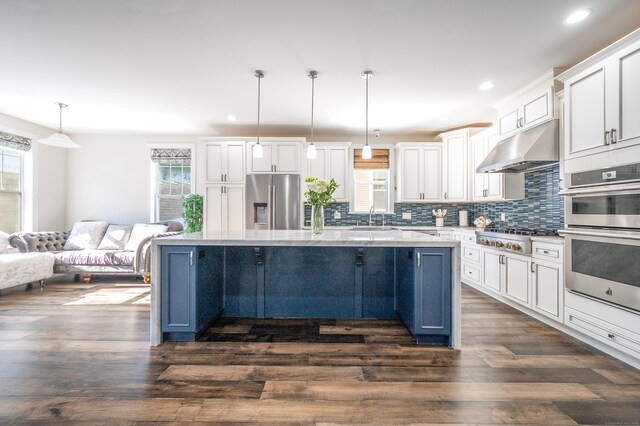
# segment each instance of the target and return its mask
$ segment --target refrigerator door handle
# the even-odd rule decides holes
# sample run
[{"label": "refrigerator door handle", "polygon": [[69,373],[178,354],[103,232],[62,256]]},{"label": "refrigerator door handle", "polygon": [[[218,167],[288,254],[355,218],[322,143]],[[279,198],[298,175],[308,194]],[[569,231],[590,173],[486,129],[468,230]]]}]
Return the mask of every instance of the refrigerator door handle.
[{"label": "refrigerator door handle", "polygon": [[271,187],[270,200],[271,212],[272,212],[270,225],[270,229],[275,229],[276,223],[275,224],[276,218],[276,185],[272,185]]}]

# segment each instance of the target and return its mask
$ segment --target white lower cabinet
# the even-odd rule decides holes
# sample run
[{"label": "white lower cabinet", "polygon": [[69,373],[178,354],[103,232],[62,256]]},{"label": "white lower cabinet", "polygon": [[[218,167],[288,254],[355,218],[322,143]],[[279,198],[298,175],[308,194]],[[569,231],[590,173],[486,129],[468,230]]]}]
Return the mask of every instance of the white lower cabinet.
[{"label": "white lower cabinet", "polygon": [[534,241],[531,268],[532,302],[532,307],[535,311],[555,320],[560,322],[563,320],[564,290],[564,273],[562,251],[563,246],[559,245],[539,243]]},{"label": "white lower cabinet", "polygon": [[530,257],[482,247],[481,251],[482,259],[482,280],[481,285],[485,288],[501,294],[508,298],[528,307],[530,306],[529,287],[529,273],[531,261]]},{"label": "white lower cabinet", "polygon": [[565,300],[564,321],[565,325],[595,340],[603,343],[636,359],[640,359],[640,315],[633,312],[569,292],[567,291]]},{"label": "white lower cabinet", "polygon": [[454,232],[454,238],[461,241],[461,281],[462,281],[475,287],[480,287],[481,283],[482,268],[481,263],[481,247],[475,243],[475,231],[460,231],[458,230]]},{"label": "white lower cabinet", "polygon": [[204,230],[212,231],[240,230],[244,229],[244,214],[245,210],[244,206],[245,202],[244,185],[210,185],[205,188],[204,211]]}]

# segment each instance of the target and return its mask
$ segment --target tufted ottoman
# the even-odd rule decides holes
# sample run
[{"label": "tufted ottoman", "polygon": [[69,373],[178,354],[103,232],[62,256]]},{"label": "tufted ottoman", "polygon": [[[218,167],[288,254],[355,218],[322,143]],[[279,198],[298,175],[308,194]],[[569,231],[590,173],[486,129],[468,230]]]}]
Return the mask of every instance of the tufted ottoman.
[{"label": "tufted ottoman", "polygon": [[53,275],[54,255],[50,253],[8,253],[0,254],[0,289],[7,288],[21,284],[39,281],[41,286],[44,287],[44,280]]}]

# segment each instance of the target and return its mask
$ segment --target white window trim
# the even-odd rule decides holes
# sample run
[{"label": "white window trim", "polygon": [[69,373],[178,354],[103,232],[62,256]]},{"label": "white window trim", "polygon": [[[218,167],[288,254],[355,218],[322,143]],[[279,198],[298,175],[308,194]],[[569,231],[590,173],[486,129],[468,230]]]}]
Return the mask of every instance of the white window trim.
[{"label": "white window trim", "polygon": [[37,200],[35,196],[37,177],[37,171],[34,166],[37,155],[39,135],[22,131],[21,130],[5,126],[0,126],[0,131],[6,132],[31,139],[31,150],[23,152],[22,159],[22,206],[21,231],[26,232],[31,232],[37,229]]},{"label": "white window trim", "polygon": [[191,178],[190,189],[191,193],[196,193],[196,145],[192,143],[150,143],[147,150],[149,169],[149,213],[149,218],[150,222],[156,222],[156,192],[158,181],[157,177],[156,164],[151,159],[151,149],[191,149]]},{"label": "white window trim", "polygon": [[[396,188],[395,181],[395,144],[378,144],[372,145],[372,149],[389,149],[389,175],[387,185],[388,196],[387,205],[387,210],[384,214],[394,214],[394,205]],[[349,209],[348,214],[365,214],[368,212],[355,211],[355,188],[354,169],[353,165],[354,161],[354,153],[356,149],[361,149],[365,144],[360,144],[356,145],[352,145],[349,149],[349,190]]]}]

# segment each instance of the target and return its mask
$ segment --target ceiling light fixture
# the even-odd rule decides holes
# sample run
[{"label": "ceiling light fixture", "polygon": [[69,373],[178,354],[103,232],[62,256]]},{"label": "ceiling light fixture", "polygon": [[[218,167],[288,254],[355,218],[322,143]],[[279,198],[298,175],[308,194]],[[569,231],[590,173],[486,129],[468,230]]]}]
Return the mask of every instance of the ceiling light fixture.
[{"label": "ceiling light fixture", "polygon": [[581,21],[587,18],[591,13],[591,9],[582,9],[572,13],[566,18],[565,23],[568,24],[573,24]]},{"label": "ceiling light fixture", "polygon": [[308,77],[310,78],[312,83],[311,96],[311,142],[307,150],[307,159],[315,159],[317,156],[316,146],[314,144],[314,88],[315,80],[318,74],[317,71],[313,71],[308,72]]},{"label": "ceiling light fixture", "polygon": [[486,82],[481,83],[478,88],[481,90],[486,91],[492,89],[494,86],[493,82],[489,81],[484,81]]},{"label": "ceiling light fixture", "polygon": [[260,106],[261,84],[261,80],[264,76],[264,72],[260,70],[257,70],[253,73],[258,80],[258,85],[257,108],[257,142],[255,146],[254,144],[253,151],[253,158],[263,158],[263,148],[260,142]]},{"label": "ceiling light fixture", "polygon": [[369,79],[372,77],[373,73],[372,71],[364,71],[361,76],[365,79],[366,85],[366,103],[365,126],[365,145],[362,150],[362,154],[361,155],[362,159],[372,159],[372,150],[369,144],[368,139],[368,132],[369,110]]},{"label": "ceiling light fixture", "polygon": [[40,143],[53,146],[65,148],[80,148],[80,145],[72,141],[67,135],[63,133],[62,122],[62,109],[67,107],[68,105],[59,102],[55,104],[59,106],[59,130],[55,133],[46,138],[38,140]]},{"label": "ceiling light fixture", "polygon": [[227,121],[231,122],[235,122],[237,121],[237,117],[234,115],[228,115],[227,117]]}]

